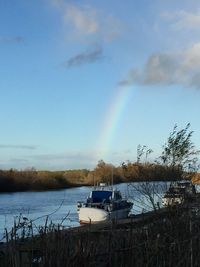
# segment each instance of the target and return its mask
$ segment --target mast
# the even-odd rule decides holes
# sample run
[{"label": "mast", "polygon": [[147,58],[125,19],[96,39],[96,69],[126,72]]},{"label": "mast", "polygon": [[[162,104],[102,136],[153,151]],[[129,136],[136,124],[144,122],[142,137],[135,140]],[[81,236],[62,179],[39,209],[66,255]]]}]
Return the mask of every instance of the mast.
[{"label": "mast", "polygon": [[112,175],[111,180],[112,178],[111,183],[113,189],[113,164],[112,166]]}]

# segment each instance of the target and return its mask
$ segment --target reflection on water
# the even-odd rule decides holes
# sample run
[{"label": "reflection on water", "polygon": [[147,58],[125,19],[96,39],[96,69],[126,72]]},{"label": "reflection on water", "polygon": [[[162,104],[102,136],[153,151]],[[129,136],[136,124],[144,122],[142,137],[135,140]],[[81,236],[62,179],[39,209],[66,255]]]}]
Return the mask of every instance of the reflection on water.
[{"label": "reflection on water", "polygon": [[[67,189],[55,191],[39,192],[26,192],[8,193],[0,194],[0,239],[2,239],[3,233],[5,228],[10,229],[14,224],[14,220],[17,220],[21,213],[23,217],[27,217],[29,220],[33,220],[36,226],[43,225],[45,224],[47,214],[49,217],[49,221],[51,221],[55,224],[60,224],[62,220],[68,214],[67,218],[64,222],[64,227],[69,227],[78,226],[79,224],[76,208],[77,201],[85,201],[91,190],[91,187],[78,187],[76,188]],[[121,190],[123,196],[129,197],[129,198],[134,200],[133,213],[139,213],[150,208],[148,208],[149,204],[146,199],[142,196],[140,192],[135,189],[135,187],[129,186],[126,183],[115,186]],[[163,192],[160,192],[162,196]]]}]

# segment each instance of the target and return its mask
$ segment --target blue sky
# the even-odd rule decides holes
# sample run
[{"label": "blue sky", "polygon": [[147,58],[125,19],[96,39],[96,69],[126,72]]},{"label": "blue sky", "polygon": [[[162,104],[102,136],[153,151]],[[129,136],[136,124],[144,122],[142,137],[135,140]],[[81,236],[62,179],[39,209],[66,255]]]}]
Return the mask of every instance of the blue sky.
[{"label": "blue sky", "polygon": [[126,160],[135,161],[137,145],[146,145],[154,151],[151,156],[153,160],[160,155],[162,147],[176,123],[182,129],[189,121],[194,132],[192,141],[200,149],[200,107],[199,103],[200,95],[200,3],[196,0],[147,0],[100,0],[67,0],[19,0],[14,2],[10,0],[0,0],[0,90],[1,94],[0,115],[1,132],[0,147],[0,169],[14,168],[23,169],[33,167],[44,170],[59,170],[83,168],[93,169],[100,159],[117,165]]}]

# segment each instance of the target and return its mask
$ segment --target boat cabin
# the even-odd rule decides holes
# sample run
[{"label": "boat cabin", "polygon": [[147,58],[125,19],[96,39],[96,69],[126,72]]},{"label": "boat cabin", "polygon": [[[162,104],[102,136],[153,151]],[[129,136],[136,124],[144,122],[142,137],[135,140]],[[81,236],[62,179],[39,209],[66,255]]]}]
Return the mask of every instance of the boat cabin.
[{"label": "boat cabin", "polygon": [[116,191],[106,190],[95,190],[91,192],[89,198],[87,199],[87,203],[110,203],[112,201],[121,200],[122,198],[121,193],[119,191],[115,190]]},{"label": "boat cabin", "polygon": [[100,185],[90,192],[90,194],[86,201],[87,202],[78,202],[77,205],[77,210],[79,215],[79,219],[80,223],[92,223],[109,220],[114,219],[120,219],[127,218],[131,210],[133,203],[128,201],[126,200],[128,199],[123,199],[121,194],[120,191],[107,186],[104,184],[100,184]]}]

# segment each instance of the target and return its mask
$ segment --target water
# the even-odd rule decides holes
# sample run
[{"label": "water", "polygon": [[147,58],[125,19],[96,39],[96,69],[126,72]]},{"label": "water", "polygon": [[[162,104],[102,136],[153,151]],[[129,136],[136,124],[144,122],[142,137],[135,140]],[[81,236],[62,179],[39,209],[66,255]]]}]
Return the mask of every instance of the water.
[{"label": "water", "polygon": [[[0,194],[0,241],[3,237],[4,229],[7,227],[8,231],[14,226],[14,221],[18,220],[20,216],[25,217],[32,221],[37,228],[40,225],[44,227],[47,216],[48,216],[49,223],[51,219],[54,224],[60,224],[64,218],[63,226],[68,227],[73,227],[79,225],[78,216],[76,206],[78,201],[85,201],[90,192],[93,187],[79,187],[75,188],[67,189],[55,191],[37,192],[28,192],[6,193]],[[121,191],[122,195],[130,198],[134,198],[133,213],[138,213],[151,209],[150,205],[145,197],[138,191],[134,188],[125,183],[115,186]]]}]

